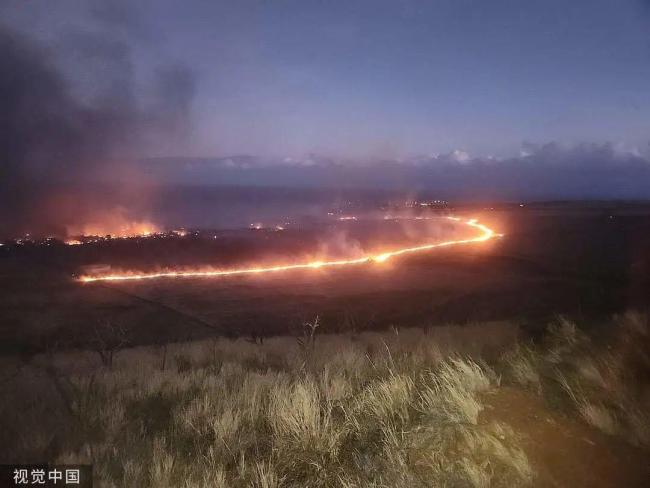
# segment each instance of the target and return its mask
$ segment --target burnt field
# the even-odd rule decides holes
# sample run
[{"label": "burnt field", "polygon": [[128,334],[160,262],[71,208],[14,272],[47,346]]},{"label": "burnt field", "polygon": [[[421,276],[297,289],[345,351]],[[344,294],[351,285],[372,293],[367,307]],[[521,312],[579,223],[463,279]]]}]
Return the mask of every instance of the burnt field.
[{"label": "burnt field", "polygon": [[[555,204],[508,208],[459,209],[458,215],[476,217],[505,236],[501,239],[395,258],[385,263],[330,269],[301,270],[254,276],[164,279],[127,282],[78,283],[74,277],[86,265],[100,263],[116,268],[147,270],[173,266],[188,267],[209,264],[230,267],[270,260],[276,262],[295,256],[311,256],[326,244],[328,256],[345,255],[353,244],[371,248],[377,241],[397,247],[423,235],[418,223],[397,227],[393,223],[341,222],[335,224],[303,223],[280,231],[274,229],[202,232],[156,238],[115,240],[79,246],[66,246],[61,243],[0,247],[0,337],[4,352],[29,352],[56,347],[82,347],[93,341],[97,330],[111,323],[126,331],[130,344],[150,344],[181,341],[218,335],[245,336],[255,339],[294,332],[318,314],[324,333],[412,326],[427,328],[436,324],[504,320],[514,320],[532,331],[541,330],[550,318],[562,313],[597,327],[601,320],[629,308],[644,308],[650,288],[650,213],[645,206]],[[451,235],[463,237],[451,227],[440,226],[426,234],[435,240]]]}]

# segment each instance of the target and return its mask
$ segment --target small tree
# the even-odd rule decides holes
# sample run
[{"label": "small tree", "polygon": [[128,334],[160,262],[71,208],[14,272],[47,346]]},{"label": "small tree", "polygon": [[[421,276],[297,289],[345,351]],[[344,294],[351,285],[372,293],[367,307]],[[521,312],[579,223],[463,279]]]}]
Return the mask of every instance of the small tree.
[{"label": "small tree", "polygon": [[316,330],[320,327],[320,319],[318,314],[312,322],[303,322],[303,332],[302,336],[297,339],[298,345],[302,348],[305,353],[313,351],[315,347],[316,334]]},{"label": "small tree", "polygon": [[100,357],[102,364],[110,369],[113,367],[113,361],[115,354],[121,350],[129,344],[127,329],[110,321],[104,321],[100,327],[95,326],[94,331],[94,338],[92,342],[93,349]]}]

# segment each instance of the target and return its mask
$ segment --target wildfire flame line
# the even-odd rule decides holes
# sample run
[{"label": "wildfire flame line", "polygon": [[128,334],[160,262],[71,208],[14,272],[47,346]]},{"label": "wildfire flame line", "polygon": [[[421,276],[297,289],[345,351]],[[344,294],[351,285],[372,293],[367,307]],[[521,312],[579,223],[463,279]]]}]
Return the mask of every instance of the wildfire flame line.
[{"label": "wildfire flame line", "polygon": [[[398,249],[393,251],[346,260],[318,261],[297,264],[224,270],[195,270],[175,271],[171,270],[158,272],[126,272],[122,273],[80,277],[79,281],[86,283],[101,281],[124,281],[147,280],[162,278],[204,278],[277,272],[285,271],[356,265],[375,262],[380,263],[384,262],[391,258],[402,255],[427,251],[437,248],[483,242],[502,235],[473,219],[462,222],[466,225],[479,230],[480,234],[476,237],[465,239],[445,241],[417,246]],[[451,220],[462,221],[456,217],[446,217]]]}]

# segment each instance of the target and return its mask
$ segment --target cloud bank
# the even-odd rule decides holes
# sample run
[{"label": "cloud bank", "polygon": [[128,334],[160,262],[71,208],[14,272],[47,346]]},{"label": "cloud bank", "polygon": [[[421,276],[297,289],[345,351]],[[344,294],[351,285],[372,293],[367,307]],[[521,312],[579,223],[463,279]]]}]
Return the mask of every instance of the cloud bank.
[{"label": "cloud bank", "polygon": [[156,159],[143,162],[149,172],[166,181],[190,183],[295,187],[348,188],[373,188],[409,192],[417,191],[433,193],[449,199],[486,200],[539,199],[650,199],[650,161],[637,150],[628,150],[613,144],[584,144],[569,146],[556,143],[540,144],[527,143],[522,146],[521,155],[509,158],[473,157],[460,149],[443,155],[421,156],[400,160],[391,159],[358,161],[333,159],[311,155],[305,158],[289,158],[274,160],[249,156],[236,156],[224,158],[187,159],[181,158]]}]

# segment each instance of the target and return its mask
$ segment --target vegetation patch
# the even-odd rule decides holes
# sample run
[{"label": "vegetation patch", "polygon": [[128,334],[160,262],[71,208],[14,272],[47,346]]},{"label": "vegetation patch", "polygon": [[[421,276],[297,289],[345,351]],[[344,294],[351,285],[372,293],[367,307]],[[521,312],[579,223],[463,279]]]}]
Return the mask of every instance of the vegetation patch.
[{"label": "vegetation patch", "polygon": [[[536,481],[536,467],[530,462],[522,441],[526,433],[515,431],[506,420],[482,420],[486,396],[499,394],[502,383],[520,386],[534,395],[542,395],[551,407],[560,406],[606,434],[619,436],[634,444],[648,446],[648,420],[640,378],[645,362],[635,344],[647,333],[641,316],[617,317],[619,330],[610,348],[595,344],[572,323],[559,319],[540,344],[513,344],[514,333],[503,328],[500,360],[488,364],[478,343],[487,330],[492,355],[500,328],[475,326],[421,329],[394,329],[388,333],[318,334],[317,320],[306,325],[303,336],[267,338],[263,343],[244,340],[215,340],[119,351],[108,366],[92,352],[72,351],[34,358],[15,378],[20,385],[21,375],[44,371],[49,388],[35,388],[30,392],[9,389],[3,402],[4,420],[21,417],[25,433],[13,455],[22,462],[48,457],[59,462],[93,463],[99,486],[321,487],[529,486]],[[11,410],[10,398],[26,406],[20,414]],[[618,334],[639,334],[635,339],[621,338]]]}]

